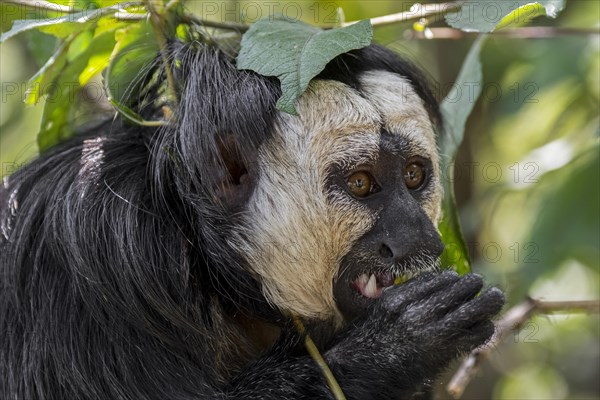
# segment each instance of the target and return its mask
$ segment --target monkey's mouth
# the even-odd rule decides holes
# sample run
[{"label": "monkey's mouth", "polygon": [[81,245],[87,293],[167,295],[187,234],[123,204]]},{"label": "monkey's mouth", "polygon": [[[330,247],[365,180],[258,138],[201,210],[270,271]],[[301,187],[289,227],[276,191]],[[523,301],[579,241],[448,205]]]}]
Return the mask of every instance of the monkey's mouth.
[{"label": "monkey's mouth", "polygon": [[395,285],[400,285],[418,274],[418,272],[411,272],[402,274],[398,274],[391,271],[382,271],[384,272],[363,273],[353,280],[351,284],[353,289],[363,296],[370,299],[375,299],[380,297],[385,289]]},{"label": "monkey's mouth", "polygon": [[367,312],[373,303],[384,295],[385,291],[394,286],[399,285],[420,274],[437,270],[439,260],[436,255],[423,252],[416,256],[409,256],[395,263],[387,263],[377,259],[365,259],[360,252],[356,254],[352,252],[341,260],[340,265],[341,271],[334,281],[333,290],[334,297],[339,310],[343,314],[345,319],[349,321]]}]

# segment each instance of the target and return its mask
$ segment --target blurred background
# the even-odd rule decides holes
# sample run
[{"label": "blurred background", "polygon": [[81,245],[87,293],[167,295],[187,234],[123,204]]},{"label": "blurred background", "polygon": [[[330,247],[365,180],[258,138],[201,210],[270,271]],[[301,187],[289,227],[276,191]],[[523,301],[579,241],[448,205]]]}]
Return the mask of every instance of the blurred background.
[{"label": "blurred background", "polygon": [[[555,19],[539,17],[529,27],[551,27],[543,30],[528,30],[516,35],[494,35],[486,42],[481,57],[484,76],[483,92],[467,124],[467,129],[452,176],[448,173],[443,178],[454,180],[462,224],[474,270],[507,291],[509,305],[520,303],[528,296],[548,300],[590,300],[600,298],[600,160],[598,147],[600,134],[600,36],[588,30],[600,28],[600,2],[592,0],[568,0],[564,11]],[[516,333],[503,342],[468,387],[463,399],[600,399],[600,320],[597,315],[563,313],[535,317]],[[36,32],[27,32],[0,45],[1,100],[0,105],[0,175],[7,175],[37,155],[36,136],[45,102],[26,108],[23,103],[26,83],[51,55],[56,46],[55,38]],[[346,22],[410,10],[411,1],[234,1],[216,2],[191,0],[186,3],[199,17],[223,21],[252,22],[275,11],[310,23],[331,24],[339,20],[341,6]],[[452,34],[450,38],[435,38],[448,32],[434,28],[447,26],[439,16],[428,20],[434,39],[426,39],[422,24],[410,22],[375,28],[375,41],[395,50],[422,67],[431,78],[434,89],[440,101],[448,93],[475,36],[466,33]],[[437,384],[437,398],[449,398],[443,387],[453,370]],[[12,18],[4,13],[0,27],[4,31],[9,29]]]}]

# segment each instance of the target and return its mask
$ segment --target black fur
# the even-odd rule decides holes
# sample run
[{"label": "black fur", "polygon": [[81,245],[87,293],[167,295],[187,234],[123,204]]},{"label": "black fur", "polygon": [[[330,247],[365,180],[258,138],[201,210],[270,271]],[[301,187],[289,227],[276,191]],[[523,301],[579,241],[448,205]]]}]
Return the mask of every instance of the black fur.
[{"label": "black fur", "polygon": [[397,55],[384,47],[379,45],[373,44],[373,45],[346,53],[339,56],[329,63],[323,71],[319,74],[318,78],[323,79],[333,79],[344,83],[356,89],[360,92],[361,86],[358,78],[362,72],[377,70],[387,71],[392,72],[404,77],[410,82],[416,93],[423,101],[423,103],[433,123],[439,128],[441,123],[441,115],[439,110],[437,101],[429,86],[429,82],[425,74],[416,66],[412,63],[406,60],[399,59]]},{"label": "black fur", "polygon": [[[235,211],[223,205],[215,187],[227,170],[219,158],[221,142],[230,134],[249,159],[269,136],[280,88],[274,80],[236,69],[231,59],[217,49],[196,44],[174,45],[173,56],[182,61],[176,77],[182,89],[181,102],[175,112],[176,124],[164,129],[129,127],[117,119],[55,148],[6,179],[0,193],[0,334],[0,398],[10,400],[49,399],[233,399],[332,398],[320,371],[302,348],[301,340],[285,317],[269,307],[238,251],[227,242],[227,235],[236,220]],[[444,274],[437,277],[427,277],[389,292],[367,316],[323,346],[324,353],[347,395],[351,399],[385,399],[413,392],[426,380],[434,377],[455,355],[484,341],[492,329],[488,320],[501,306],[501,295],[490,292],[470,301],[481,286],[481,281]],[[352,75],[367,69],[384,69],[407,75],[436,119],[438,114],[432,97],[412,68],[383,48],[373,47],[341,57],[331,63],[321,77],[337,79],[358,86]],[[263,354],[245,338],[234,319],[240,316],[262,320],[279,326],[283,333],[275,345]],[[445,307],[445,313],[431,313],[425,310]],[[330,337],[331,329],[321,337],[314,328],[315,339]],[[448,289],[466,287],[468,294]]]}]

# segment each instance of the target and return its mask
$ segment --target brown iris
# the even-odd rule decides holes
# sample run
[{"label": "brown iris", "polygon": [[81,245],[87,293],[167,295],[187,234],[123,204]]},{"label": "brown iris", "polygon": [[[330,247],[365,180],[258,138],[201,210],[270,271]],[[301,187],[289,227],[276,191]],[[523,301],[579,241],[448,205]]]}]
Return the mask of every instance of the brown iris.
[{"label": "brown iris", "polygon": [[368,173],[363,171],[359,171],[354,173],[348,177],[346,182],[349,189],[352,194],[358,197],[366,197],[371,193],[374,186],[374,178]]},{"label": "brown iris", "polygon": [[415,190],[419,188],[423,185],[425,178],[425,172],[423,166],[419,163],[415,162],[411,162],[405,167],[403,176],[406,185],[408,189]]}]

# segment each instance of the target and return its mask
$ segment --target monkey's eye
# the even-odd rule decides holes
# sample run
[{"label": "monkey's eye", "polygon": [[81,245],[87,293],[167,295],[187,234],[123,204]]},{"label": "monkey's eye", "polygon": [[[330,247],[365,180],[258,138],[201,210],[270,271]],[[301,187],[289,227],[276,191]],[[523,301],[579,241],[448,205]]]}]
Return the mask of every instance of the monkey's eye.
[{"label": "monkey's eye", "polygon": [[403,175],[405,183],[408,189],[413,190],[418,190],[424,183],[426,179],[426,172],[424,166],[420,162],[414,161],[409,161],[404,170]]},{"label": "monkey's eye", "polygon": [[363,171],[359,171],[353,173],[348,177],[346,181],[349,190],[355,197],[363,198],[378,191],[378,186],[375,181],[374,177],[370,173]]}]

